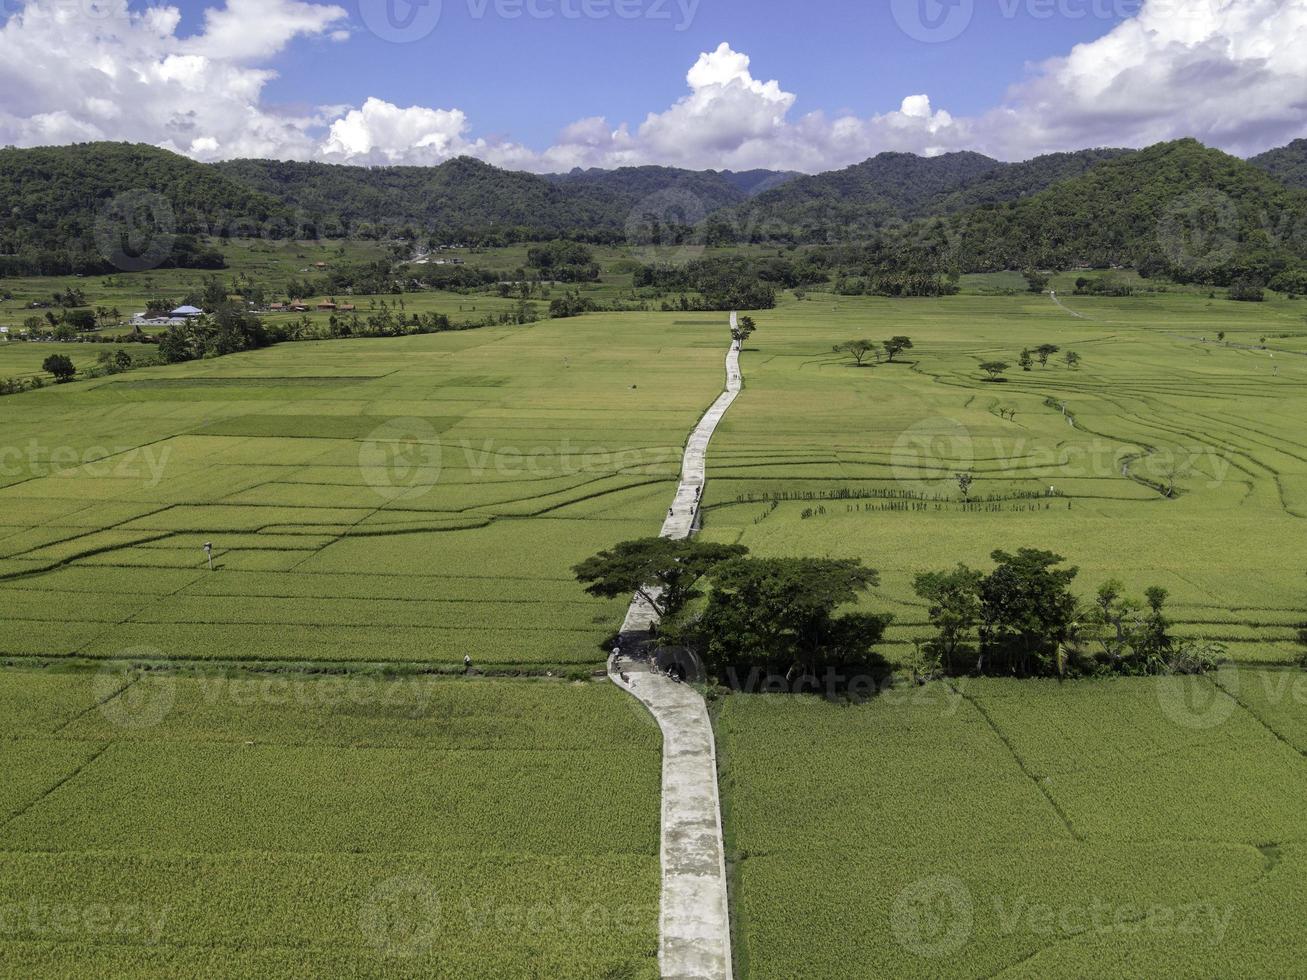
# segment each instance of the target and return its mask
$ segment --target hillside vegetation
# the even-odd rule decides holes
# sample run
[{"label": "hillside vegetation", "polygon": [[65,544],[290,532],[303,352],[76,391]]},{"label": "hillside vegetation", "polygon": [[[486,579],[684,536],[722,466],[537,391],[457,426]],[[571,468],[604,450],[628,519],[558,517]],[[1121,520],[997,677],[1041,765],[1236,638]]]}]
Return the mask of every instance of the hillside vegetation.
[{"label": "hillside vegetation", "polygon": [[54,274],[107,272],[115,269],[104,257],[105,246],[96,240],[98,221],[101,239],[122,231],[148,236],[152,229],[169,229],[184,236],[259,227],[264,235],[289,235],[290,214],[282,202],[225,176],[221,171],[169,152],[142,145],[97,143],[60,147],[0,150],[0,274]]},{"label": "hillside vegetation", "polygon": [[1056,184],[1040,194],[1007,205],[973,210],[951,220],[946,228],[958,237],[958,260],[963,271],[1120,265],[1167,273],[1184,280],[1227,283],[1246,274],[1263,279],[1307,256],[1307,193],[1289,189],[1257,167],[1192,140],[1180,140],[1105,162],[1080,176]]},{"label": "hillside vegetation", "polygon": [[177,236],[158,265],[212,269],[215,255],[202,237],[404,239],[416,246],[450,244],[496,245],[566,238],[602,244],[727,246],[739,243],[855,245],[865,252],[855,264],[869,273],[948,275],[964,272],[1122,266],[1189,281],[1226,285],[1245,280],[1265,285],[1283,270],[1300,268],[1307,253],[1307,191],[1296,185],[1307,171],[1307,141],[1246,162],[1188,139],[1135,151],[1106,149],[1054,154],[1011,165],[971,152],[928,158],[890,152],[837,172],[804,177],[762,170],[740,173],[636,167],[545,176],[507,171],[463,157],[433,167],[361,167],[251,160],[206,165],[154,148],[114,143],[0,152],[0,275],[96,274],[111,271],[118,236],[145,237],[157,225]]},{"label": "hillside vegetation", "polygon": [[1299,139],[1282,148],[1274,149],[1249,160],[1250,163],[1266,171],[1286,185],[1307,190],[1307,139]]}]

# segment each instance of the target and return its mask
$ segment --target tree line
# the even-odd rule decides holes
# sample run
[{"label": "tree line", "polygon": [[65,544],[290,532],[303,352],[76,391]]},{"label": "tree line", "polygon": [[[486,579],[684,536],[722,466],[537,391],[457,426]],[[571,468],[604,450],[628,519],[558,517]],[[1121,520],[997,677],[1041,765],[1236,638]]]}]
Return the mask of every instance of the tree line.
[{"label": "tree line", "polygon": [[[642,595],[659,615],[658,642],[693,649],[715,680],[762,672],[791,680],[830,672],[887,677],[891,666],[876,649],[893,621],[892,614],[849,610],[879,583],[879,573],[856,559],[758,558],[741,545],[649,537],[622,543],[577,565],[573,573],[589,594],[608,599]],[[1012,553],[996,550],[988,572],[964,566],[917,575],[913,590],[925,601],[932,637],[917,644],[913,671],[919,676],[1079,677],[1207,672],[1224,658],[1220,644],[1175,638],[1166,612],[1167,590],[1153,586],[1140,597],[1129,595],[1118,580],[1106,581],[1087,603],[1071,592],[1079,571],[1054,552],[1025,548]]]}]

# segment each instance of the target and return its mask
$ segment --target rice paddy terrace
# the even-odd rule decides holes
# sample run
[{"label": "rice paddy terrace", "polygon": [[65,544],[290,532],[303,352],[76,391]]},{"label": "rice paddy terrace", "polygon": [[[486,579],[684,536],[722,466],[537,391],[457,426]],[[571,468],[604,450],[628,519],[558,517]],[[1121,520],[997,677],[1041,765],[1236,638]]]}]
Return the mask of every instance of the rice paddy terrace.
[{"label": "rice paddy terrace", "polygon": [[[924,631],[924,609],[910,589],[914,574],[965,562],[981,568],[994,548],[1048,547],[1082,568],[1078,586],[1086,596],[1112,576],[1137,593],[1154,584],[1169,589],[1180,633],[1223,640],[1237,660],[1289,662],[1307,583],[1295,546],[1307,517],[1307,361],[1300,304],[1243,304],[1181,295],[1123,300],[1064,298],[1086,318],[1074,318],[1044,297],[964,297],[908,303],[826,297],[788,306],[770,317],[751,364],[749,388],[719,432],[710,461],[707,533],[717,540],[740,541],[758,554],[856,556],[883,572],[883,590],[873,601],[898,617],[890,639],[901,652]],[[831,347],[854,337],[884,338],[909,334],[916,346],[896,361],[859,368]],[[1017,367],[1020,351],[1045,344],[1061,347],[1045,366]],[[978,364],[995,359],[1011,365],[1004,383],[990,383]],[[973,472],[972,503],[964,503],[955,477]],[[1074,370],[1063,359],[1067,350],[1082,357]]]},{"label": "rice paddy terrace", "polygon": [[[719,331],[668,324],[654,334],[643,321],[594,321],[397,340],[298,345],[36,392],[6,401],[0,516],[0,585],[7,616],[0,631],[0,655],[111,658],[150,647],[158,659],[405,662],[461,666],[466,653],[479,665],[539,667],[593,666],[604,634],[621,624],[622,606],[589,599],[571,581],[570,566],[601,548],[657,527],[675,485],[685,435],[719,388]],[[201,548],[213,544],[213,575]]]},{"label": "rice paddy terrace", "polygon": [[[588,598],[571,577],[574,563],[617,542],[655,534],[676,491],[687,433],[720,392],[724,326],[714,315],[629,313],[401,339],[307,343],[24,393],[0,403],[0,760],[11,777],[0,786],[0,975],[406,974],[657,977],[661,734],[646,710],[614,686],[589,680],[627,605]],[[1105,578],[1169,588],[1180,633],[1224,641],[1235,663],[1212,678],[932,684],[841,707],[813,698],[731,695],[714,707],[738,977],[1042,976],[1292,975],[1305,952],[1291,927],[1303,914],[1304,689],[1291,638],[1303,615],[1302,521],[1307,518],[1307,335],[1298,303],[1239,304],[1182,293],[1116,300],[972,295],[906,302],[814,295],[763,314],[745,355],[747,382],[710,446],[704,534],[766,555],[857,556],[883,574],[867,605],[896,614],[885,654],[903,659],[927,626],[911,577],[963,561],[981,568],[994,548],[1048,547],[1082,568],[1075,588],[1086,596]],[[915,343],[899,360],[858,369],[832,345],[904,334]],[[1058,345],[1047,366],[1017,367],[1021,349]],[[1004,383],[987,382],[980,361],[1010,362]],[[465,655],[484,671],[532,677],[460,677]],[[970,503],[960,499],[957,473],[975,473]]]}]

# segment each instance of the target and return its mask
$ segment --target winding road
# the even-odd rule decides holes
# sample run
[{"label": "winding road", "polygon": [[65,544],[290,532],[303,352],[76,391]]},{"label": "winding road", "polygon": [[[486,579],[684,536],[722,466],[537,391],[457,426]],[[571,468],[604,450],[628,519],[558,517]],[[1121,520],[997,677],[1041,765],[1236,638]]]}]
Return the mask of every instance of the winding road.
[{"label": "winding road", "polygon": [[[660,971],[663,978],[727,980],[732,976],[728,895],[714,739],[705,701],[693,688],[651,670],[650,664],[614,656],[608,666],[612,681],[645,704],[661,726],[663,742],[661,839]],[[706,451],[716,428],[742,388],[739,342],[733,342],[726,360],[726,389],[699,422],[686,444],[680,483],[661,536],[674,539],[688,539],[698,524],[701,494],[706,480]],[[622,634],[646,635],[659,614],[640,596],[631,601]]]}]

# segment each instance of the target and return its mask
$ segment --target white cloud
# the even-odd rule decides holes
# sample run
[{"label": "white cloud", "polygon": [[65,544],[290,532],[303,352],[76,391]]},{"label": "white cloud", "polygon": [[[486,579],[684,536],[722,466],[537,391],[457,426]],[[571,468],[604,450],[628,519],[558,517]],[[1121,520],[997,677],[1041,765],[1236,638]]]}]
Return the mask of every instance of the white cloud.
[{"label": "white cloud", "polygon": [[204,32],[187,43],[187,48],[212,60],[242,60],[265,59],[281,51],[292,38],[302,35],[319,35],[346,19],[347,13],[342,7],[289,0],[226,0],[226,6],[206,9]]},{"label": "white cloud", "polygon": [[0,27],[0,144],[33,145],[95,140],[143,141],[205,159],[235,156],[311,157],[317,140],[309,131],[313,120],[280,115],[263,105],[262,92],[275,73],[254,63],[279,52],[296,37],[320,35],[347,17],[344,8],[289,0],[234,0],[206,12],[204,31],[192,37],[179,37],[180,14],[176,7],[156,6],[132,13],[126,0],[69,3],[64,0],[30,0]]},{"label": "white cloud", "polygon": [[990,151],[1009,156],[1092,145],[1142,145],[1189,135],[1236,153],[1250,154],[1307,134],[1307,0],[1148,0],[1140,12],[1098,40],[1075,47],[1067,56],[1041,64],[1033,78],[1014,88],[1006,106],[978,121],[978,136]]},{"label": "white cloud", "polygon": [[230,0],[206,10],[200,34],[179,37],[180,13],[161,5],[131,14],[126,0],[100,0],[92,17],[87,3],[29,0],[0,30],[0,142],[24,145],[105,139],[149,142],[205,160],[249,156],[375,164],[432,164],[464,153],[507,167],[545,171],[655,163],[697,168],[824,170],[847,165],[887,149],[932,154],[970,148],[1008,159],[1093,145],[1139,145],[1189,135],[1236,152],[1252,153],[1307,132],[1307,0],[1146,0],[1140,13],[1099,38],[1034,68],[997,108],[976,117],[958,117],[934,105],[928,93],[906,93],[897,109],[874,115],[793,114],[798,98],[775,81],[754,77],[750,57],[725,43],[701,55],[686,75],[687,94],[634,125],[587,116],[566,127],[544,151],[475,136],[472,121],[457,107],[402,106],[362,94],[354,105],[322,106],[291,116],[267,106],[262,93],[275,74],[267,62],[296,39],[349,40],[347,12],[342,6],[299,0]]},{"label": "white cloud", "polygon": [[465,114],[458,110],[439,110],[416,106],[404,109],[374,98],[369,98],[360,109],[352,110],[332,124],[322,154],[357,162],[380,163],[414,162],[423,158],[444,159],[463,143],[462,135],[468,126]]},{"label": "white cloud", "polygon": [[752,76],[750,59],[723,42],[716,50],[702,54],[686,76],[690,92],[666,111],[649,114],[632,135],[626,126],[611,127],[603,118],[586,119],[564,130],[557,144],[534,160],[534,169],[565,169],[562,165],[608,167],[657,163],[691,168],[733,169],[772,168],[816,171],[859,161],[885,148],[929,152],[964,142],[968,133],[946,111],[933,111],[928,95],[906,97],[900,109],[867,119],[846,116],[831,120],[816,112],[792,121],[789,116],[797,96],[783,90],[777,80],[762,81]]}]

